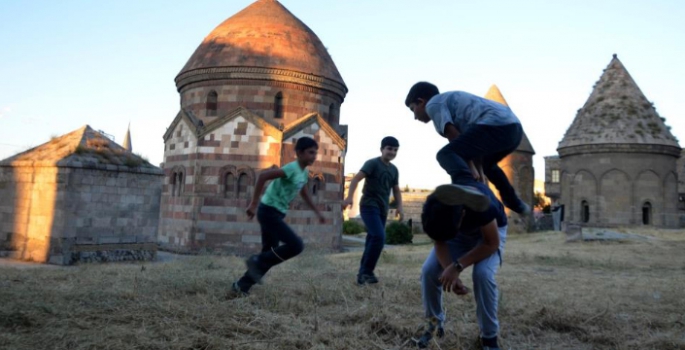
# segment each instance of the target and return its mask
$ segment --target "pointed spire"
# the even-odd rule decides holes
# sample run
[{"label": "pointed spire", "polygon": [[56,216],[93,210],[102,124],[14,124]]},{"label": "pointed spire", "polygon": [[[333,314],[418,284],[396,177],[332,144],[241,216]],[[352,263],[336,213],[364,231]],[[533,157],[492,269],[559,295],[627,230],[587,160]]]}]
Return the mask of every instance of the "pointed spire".
[{"label": "pointed spire", "polygon": [[[484,97],[489,100],[494,101],[509,107],[506,101],[498,87],[494,83],[488,91]],[[535,152],[527,136],[524,132],[520,143],[516,151],[532,153],[535,154]]]},{"label": "pointed spire", "polygon": [[123,148],[130,152],[132,152],[132,145],[130,133],[130,121],[129,123],[126,134],[125,135],[123,143]]},{"label": "pointed spire", "polygon": [[508,104],[501,93],[501,92],[498,87],[494,84],[493,84],[488,91],[485,96],[486,99],[497,102],[506,106],[508,106]]},{"label": "pointed spire", "polygon": [[642,92],[617,56],[613,54],[610,62],[595,85],[587,101],[577,113],[576,117],[559,144],[559,148],[595,144],[655,144],[679,147],[677,141],[651,103]]}]

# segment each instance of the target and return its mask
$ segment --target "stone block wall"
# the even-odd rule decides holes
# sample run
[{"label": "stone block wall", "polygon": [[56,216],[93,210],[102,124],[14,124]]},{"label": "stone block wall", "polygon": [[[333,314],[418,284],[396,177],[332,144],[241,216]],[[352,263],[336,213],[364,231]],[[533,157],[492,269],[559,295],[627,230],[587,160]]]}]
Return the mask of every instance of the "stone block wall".
[{"label": "stone block wall", "polygon": [[20,259],[61,264],[68,264],[81,260],[81,251],[89,251],[101,257],[99,261],[110,261],[129,255],[123,254],[109,256],[106,252],[111,250],[156,251],[154,244],[159,218],[159,204],[162,182],[161,173],[122,172],[80,168],[48,167],[1,167],[0,195],[5,198],[0,205],[0,211],[3,220],[0,236],[3,248],[14,251],[14,256]]},{"label": "stone block wall", "polygon": [[[562,157],[562,188],[560,202],[565,205],[566,210],[565,221],[586,225],[610,226],[643,224],[643,206],[649,205],[649,225],[668,227],[675,227],[679,225],[677,177],[675,166],[676,162],[674,157],[667,155],[630,152],[626,153],[593,153]],[[588,205],[589,218],[585,217],[584,204]]]},{"label": "stone block wall", "polygon": [[[333,249],[339,248],[342,228],[342,181],[343,150],[319,124],[314,122],[289,135],[282,141],[270,131],[264,130],[247,118],[237,116],[203,136],[196,143],[192,143],[193,135],[185,135],[183,125],[179,123],[168,140],[164,166],[165,176],[161,205],[161,221],[157,240],[164,249],[180,251],[217,250],[245,254],[257,251],[261,248],[261,232],[256,220],[248,221],[245,211],[252,197],[256,180],[260,172],[273,166],[282,166],[295,159],[293,140],[307,135],[319,141],[319,154],[315,163],[310,169],[310,179],[308,186],[313,200],[326,218],[326,224],[319,225],[315,216],[298,197],[293,203],[286,220],[307,243]],[[172,195],[172,175],[180,169],[186,172],[184,180],[185,191],[180,195]],[[170,152],[169,144],[187,143],[198,147]]]},{"label": "stone block wall", "polygon": [[[425,202],[427,197],[431,192],[428,191],[424,192],[402,192],[403,207],[404,213],[404,219],[406,223],[411,219],[412,224],[412,228],[414,232],[423,232],[422,227],[421,212],[422,214],[423,205]],[[388,221],[393,217],[389,217]]]},{"label": "stone block wall", "polygon": [[[190,109],[207,124],[213,120],[226,114],[237,107],[244,107],[262,117],[269,118],[274,118],[276,95],[280,92],[282,96],[282,122],[286,125],[309,113],[316,112],[320,113],[329,124],[335,125],[339,124],[340,108],[343,99],[336,94],[323,90],[296,84],[277,82],[241,80],[218,80],[216,81],[190,84],[181,91],[181,107]],[[215,115],[207,115],[207,97],[211,92],[217,92],[217,109]],[[331,105],[333,106],[331,114]]]}]

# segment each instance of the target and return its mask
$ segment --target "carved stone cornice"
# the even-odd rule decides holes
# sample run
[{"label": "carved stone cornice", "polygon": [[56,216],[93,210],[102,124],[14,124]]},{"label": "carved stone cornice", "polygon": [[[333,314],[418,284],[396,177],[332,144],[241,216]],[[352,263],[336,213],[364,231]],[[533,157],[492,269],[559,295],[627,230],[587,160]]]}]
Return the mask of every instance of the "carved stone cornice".
[{"label": "carved stone cornice", "polygon": [[186,85],[203,81],[241,79],[277,81],[298,84],[329,91],[339,95],[342,100],[348,91],[347,87],[342,83],[327,78],[306,73],[299,72],[281,69],[254,67],[214,67],[212,68],[203,68],[187,71],[180,74],[175,78],[177,89],[180,92]]},{"label": "carved stone cornice", "polygon": [[622,144],[612,143],[610,144],[591,144],[578,146],[562,147],[557,149],[560,157],[564,157],[573,155],[599,153],[645,153],[665,155],[669,155],[675,157],[679,157],[682,149],[678,147],[656,144]]}]

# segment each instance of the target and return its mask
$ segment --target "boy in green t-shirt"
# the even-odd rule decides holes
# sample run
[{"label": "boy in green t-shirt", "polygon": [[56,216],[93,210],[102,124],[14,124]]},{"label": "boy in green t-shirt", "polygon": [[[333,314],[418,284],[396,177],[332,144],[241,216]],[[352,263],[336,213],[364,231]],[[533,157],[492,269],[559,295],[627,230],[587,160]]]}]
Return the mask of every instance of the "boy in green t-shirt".
[{"label": "boy in green t-shirt", "polygon": [[[243,276],[232,285],[233,292],[244,295],[248,294],[251,287],[260,281],[270,268],[301,253],[304,248],[303,242],[284,221],[290,203],[299,193],[309,207],[315,211],[320,223],[324,223],[325,219],[313,203],[307,189],[308,173],[306,167],[312,165],[316,158],[318,150],[318,144],[314,139],[307,137],[298,138],[295,148],[297,160],[287,164],[281,168],[266,170],[260,173],[254,191],[252,200],[246,212],[250,220],[256,215],[261,228],[262,238],[262,250],[260,254],[254,255],[246,260],[247,270]],[[268,180],[273,180],[267,188],[260,201],[259,196],[262,192],[265,184]],[[279,242],[285,243],[279,246]]]},{"label": "boy in green t-shirt", "polygon": [[363,190],[363,194],[360,203],[360,213],[367,230],[365,248],[361,261],[357,281],[359,285],[378,283],[378,280],[374,273],[375,268],[384,246],[385,240],[385,227],[389,206],[389,199],[391,190],[396,201],[398,214],[401,221],[403,212],[401,192],[398,185],[399,174],[397,169],[391,162],[396,156],[400,144],[396,138],[389,136],[382,139],[381,144],[381,156],[368,160],[351,181],[347,197],[343,203],[343,209],[353,204],[354,193],[359,181],[366,178]]}]

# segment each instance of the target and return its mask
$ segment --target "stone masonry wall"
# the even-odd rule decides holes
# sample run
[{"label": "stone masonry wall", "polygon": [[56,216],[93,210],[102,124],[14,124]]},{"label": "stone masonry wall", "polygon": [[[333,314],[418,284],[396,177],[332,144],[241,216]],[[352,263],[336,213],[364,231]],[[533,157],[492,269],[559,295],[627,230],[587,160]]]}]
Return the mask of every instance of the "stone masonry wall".
[{"label": "stone masonry wall", "polygon": [[[161,218],[158,241],[164,249],[187,251],[203,249],[229,251],[241,254],[257,251],[261,243],[261,233],[257,220],[248,221],[245,212],[253,193],[255,181],[260,172],[273,166],[281,166],[295,159],[292,139],[284,140],[283,144],[240,115],[204,136],[195,149],[189,147],[165,152],[165,177],[161,208]],[[320,225],[313,214],[299,198],[294,201],[286,220],[307,243],[337,249],[340,245],[340,235],[342,228],[341,208],[342,194],[342,149],[315,123],[292,135],[293,139],[304,136],[310,136],[318,140],[320,145],[317,161],[310,169],[311,178],[308,185],[314,201],[327,219],[326,225]],[[181,166],[187,174],[184,181],[185,192],[179,196],[171,196],[170,176]],[[167,144],[192,143],[192,135],[184,137],[180,122]],[[240,180],[243,173],[246,184]]]},{"label": "stone masonry wall", "polygon": [[[608,153],[595,153],[562,157],[562,185],[561,202],[566,208],[565,220],[569,222],[600,226],[637,225],[643,224],[643,206],[648,203],[651,207],[651,225],[669,227],[675,227],[679,224],[677,181],[674,157],[666,155],[635,153],[612,154]],[[589,220],[583,221],[583,201],[589,205]],[[586,166],[593,163],[591,169]]]},{"label": "stone masonry wall", "polygon": [[[229,81],[216,81],[191,84],[181,92],[181,108],[189,108],[207,124],[216,118],[224,115],[234,109],[241,106],[246,108],[258,115],[267,118],[274,118],[274,106],[276,93],[282,92],[283,112],[282,122],[286,125],[309,113],[318,112],[332,125],[338,125],[340,108],[342,101],[340,97],[330,92],[294,84],[279,82],[240,80],[233,80]],[[206,103],[208,94],[214,90],[218,96],[216,116],[207,115]],[[331,103],[334,107],[332,115],[329,114]]]},{"label": "stone masonry wall", "polygon": [[[13,256],[21,259],[60,264],[69,264],[80,260],[81,251],[99,252],[100,256],[111,250],[142,251],[156,251],[154,244],[159,217],[159,201],[161,189],[161,175],[97,170],[78,168],[34,167],[2,167],[0,194],[9,199],[0,205],[3,220],[0,241],[4,241],[4,249],[14,250]],[[102,261],[117,260],[114,255]]]}]

